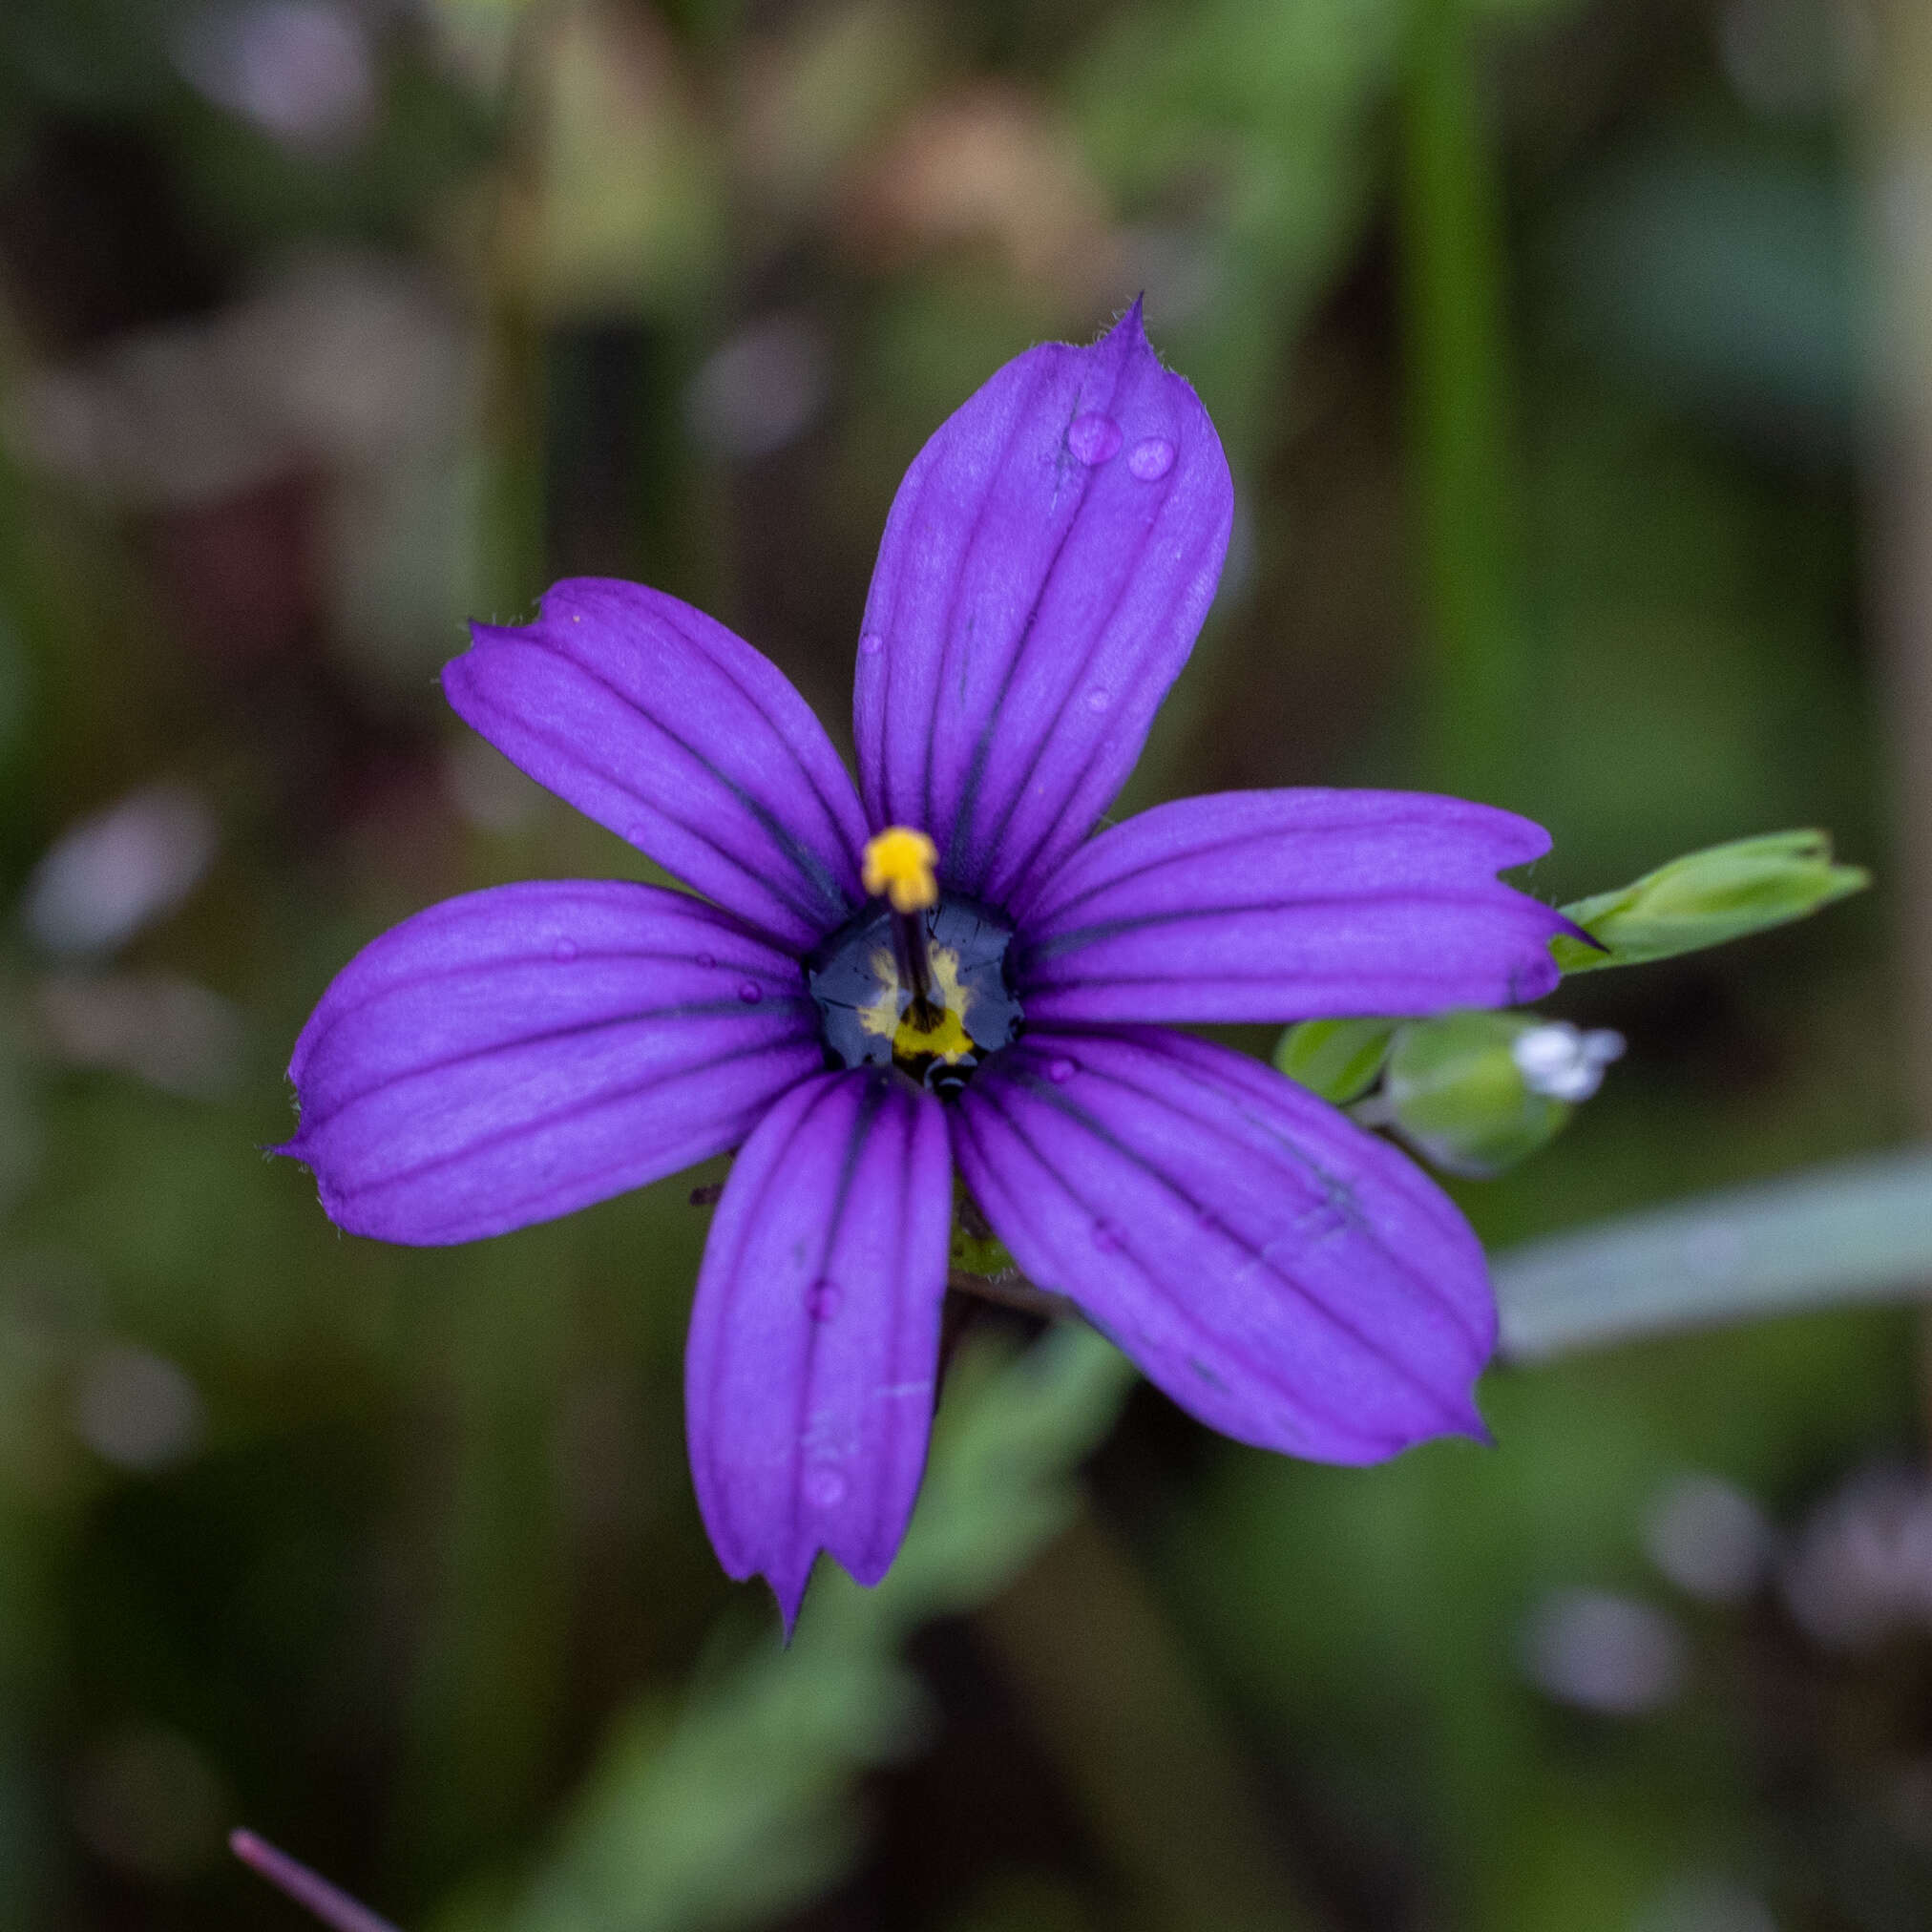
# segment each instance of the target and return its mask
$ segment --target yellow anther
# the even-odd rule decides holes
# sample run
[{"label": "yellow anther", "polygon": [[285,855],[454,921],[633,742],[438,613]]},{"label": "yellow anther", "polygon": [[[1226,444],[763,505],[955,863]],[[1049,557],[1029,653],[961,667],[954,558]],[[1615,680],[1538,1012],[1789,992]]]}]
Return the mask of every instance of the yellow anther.
[{"label": "yellow anther", "polygon": [[867,842],[862,854],[862,883],[867,893],[885,896],[895,913],[908,914],[933,907],[939,899],[936,873],[937,850],[933,840],[923,832],[898,826],[886,829]]}]

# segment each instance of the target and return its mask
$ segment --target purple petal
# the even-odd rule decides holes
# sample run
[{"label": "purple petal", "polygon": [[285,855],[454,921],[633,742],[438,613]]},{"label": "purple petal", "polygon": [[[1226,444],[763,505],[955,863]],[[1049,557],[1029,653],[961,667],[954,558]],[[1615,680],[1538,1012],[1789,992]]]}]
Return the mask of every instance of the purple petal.
[{"label": "purple petal", "polygon": [[855,731],[862,790],[874,825],[902,824],[930,832],[940,849],[942,876],[954,890],[1003,903],[1031,872],[1051,867],[1083,837],[1131,771],[1157,706],[1187,656],[1217,584],[1231,521],[1232,485],[1215,430],[1187,383],[1164,371],[1146,341],[1137,305],[1093,347],[1040,346],[1008,364],[940,428],[904,476],[887,525],[866,611],[855,690]]},{"label": "purple petal", "polygon": [[559,582],[543,598],[539,619],[520,629],[472,625],[472,648],[443,671],[445,694],[461,717],[533,778],[623,837],[677,876],[776,938],[804,949],[842,922],[860,898],[855,860],[867,833],[850,782],[816,718],[777,668],[724,626],[668,596],[623,581],[583,578]]},{"label": "purple petal", "polygon": [[825,1073],[777,1104],[743,1147],[724,1188],[701,1269],[686,1360],[686,1415],[694,1481],[704,1519],[724,1568],[736,1578],[761,1572],[770,1581],[789,1629],[818,1549],[827,1549],[863,1585],[883,1577],[902,1540],[922,1472],[933,1408],[952,1205],[946,1128],[939,1102],[886,1072]]},{"label": "purple petal", "polygon": [[1430,1014],[1449,1007],[1514,1004],[1543,997],[1560,978],[1546,942],[1568,923],[1542,903],[1496,882],[1494,872],[1542,855],[1550,840],[1535,824],[1496,808],[1429,794],[1307,789],[1210,794],[1159,807],[1098,834],[1017,909],[1022,940],[1016,967],[1028,1021],[1283,1021],[1320,1017]]},{"label": "purple petal", "polygon": [[428,909],[367,946],[334,980],[298,1040],[290,1069],[301,1106],[300,1131],[282,1150],[311,1166],[329,1218],[349,1231],[414,1245],[447,1245],[546,1220],[676,1171],[740,1143],[777,1097],[824,1064],[799,963],[695,898],[630,882],[530,882],[465,895]]},{"label": "purple petal", "polygon": [[1178,1404],[1236,1439],[1316,1460],[1354,1463],[1380,1460],[1430,1435],[1482,1432],[1471,1389],[1495,1342],[1495,1311],[1480,1244],[1454,1207],[1410,1162],[1283,1077],[1230,1050],[1159,1029],[1052,1036],[1035,1033],[981,1071],[956,1109],[955,1152],[964,1178],[1023,1272],[1040,1287],[1071,1296]]}]

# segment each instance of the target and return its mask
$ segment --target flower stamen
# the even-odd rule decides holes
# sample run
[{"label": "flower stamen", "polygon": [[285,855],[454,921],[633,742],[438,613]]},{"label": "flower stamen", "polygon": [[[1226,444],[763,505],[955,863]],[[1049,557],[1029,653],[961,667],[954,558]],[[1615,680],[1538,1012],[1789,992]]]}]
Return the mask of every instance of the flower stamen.
[{"label": "flower stamen", "polygon": [[924,914],[938,902],[937,848],[927,833],[894,825],[869,839],[862,853],[861,881],[868,893],[885,897],[892,913],[892,941],[899,980],[911,993],[906,1020],[915,1033],[935,1034],[945,1017],[944,1005],[934,999],[932,972],[927,954]]},{"label": "flower stamen", "polygon": [[927,910],[938,902],[937,848],[927,834],[906,827],[892,826],[867,841],[862,852],[861,883],[869,894],[886,897],[895,913],[904,915]]},{"label": "flower stamen", "polygon": [[901,915],[887,900],[875,899],[843,929],[830,936],[806,961],[808,987],[819,1008],[829,1065],[891,1065],[932,1092],[958,1092],[984,1059],[1018,1038],[1023,1018],[1006,971],[1011,931],[987,908],[943,895],[926,912]]}]

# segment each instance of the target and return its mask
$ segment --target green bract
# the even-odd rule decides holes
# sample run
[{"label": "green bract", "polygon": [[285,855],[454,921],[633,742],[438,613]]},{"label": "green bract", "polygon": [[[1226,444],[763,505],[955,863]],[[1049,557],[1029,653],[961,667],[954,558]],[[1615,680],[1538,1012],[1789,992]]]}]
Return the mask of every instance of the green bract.
[{"label": "green bract", "polygon": [[1276,1069],[1334,1104],[1344,1104],[1366,1093],[1378,1077],[1398,1023],[1390,1018],[1309,1020],[1288,1028],[1277,1041],[1272,1058]]},{"label": "green bract", "polygon": [[1677,858],[1620,890],[1591,896],[1562,909],[1606,950],[1597,951],[1565,934],[1551,940],[1552,955],[1565,974],[1648,961],[1712,946],[1807,915],[1870,883],[1864,869],[1833,864],[1829,835],[1821,830],[1800,830],[1733,841]]},{"label": "green bract", "polygon": [[988,1280],[1018,1274],[1012,1255],[992,1231],[976,1203],[956,1176],[954,1187],[954,1213],[948,1258],[950,1270]]}]

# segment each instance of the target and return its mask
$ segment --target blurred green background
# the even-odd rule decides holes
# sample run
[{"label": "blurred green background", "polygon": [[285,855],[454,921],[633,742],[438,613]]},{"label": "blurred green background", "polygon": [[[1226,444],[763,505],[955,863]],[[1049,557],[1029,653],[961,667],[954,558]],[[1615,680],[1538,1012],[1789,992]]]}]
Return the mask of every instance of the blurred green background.
[{"label": "blurred green background", "polygon": [[1235,467],[1239,519],[1218,605],[1128,797],[1288,783],[1440,784],[1525,809],[1557,838],[1530,887],[1555,900],[1616,885],[1696,843],[1823,823],[1881,886],[1810,925],[1560,991],[1551,1012],[1627,1034],[1629,1053],[1551,1152],[1458,1198],[1500,1247],[1614,1211],[1909,1140],[1931,1040],[1901,959],[1928,859],[1908,814],[1932,750],[1914,621],[1912,316],[1932,103],[1911,10],[1786,0],[4,0],[0,68],[0,1924],[24,1928],[293,1928],[301,1920],[221,1849],[245,1821],[411,1927],[592,1932],[658,1928],[1470,1928],[1470,1932],[1885,1932],[1932,1923],[1932,1492],[1924,1483],[1925,1354],[1910,1312],[1840,1311],[1490,1374],[1483,1399],[1500,1446],[1434,1445],[1377,1471],[1304,1467],[1212,1439],[1080,1340],[968,1308],[915,1543],[876,1597],[823,1581],[788,1654],[762,1589],[728,1585],[703,1540],[682,1459],[679,1357],[706,1215],[684,1179],[484,1247],[410,1253],[338,1236],[301,1169],[262,1155],[293,1125],[283,1064],[305,1012],[360,942],[437,896],[518,876],[640,873],[637,855],[532,787],[446,713],[434,679],[471,616],[518,620],[558,574],[636,576],[717,612],[783,665],[844,742],[858,614],[891,492],[925,434],[1001,361],[1043,337],[1088,338],[1141,290],[1156,346],[1202,392]]}]

